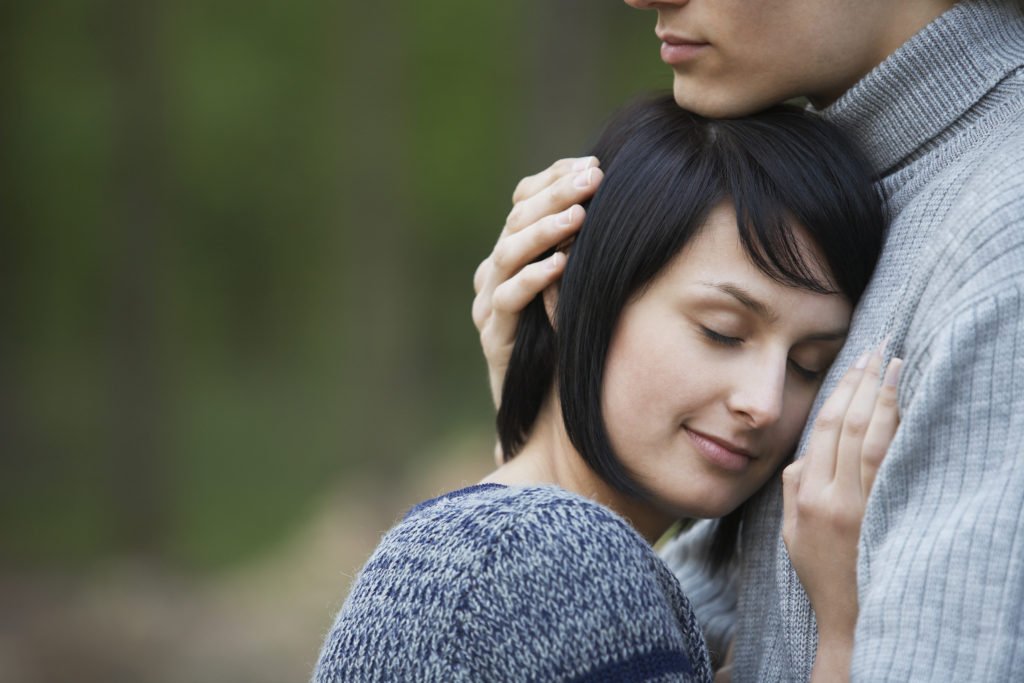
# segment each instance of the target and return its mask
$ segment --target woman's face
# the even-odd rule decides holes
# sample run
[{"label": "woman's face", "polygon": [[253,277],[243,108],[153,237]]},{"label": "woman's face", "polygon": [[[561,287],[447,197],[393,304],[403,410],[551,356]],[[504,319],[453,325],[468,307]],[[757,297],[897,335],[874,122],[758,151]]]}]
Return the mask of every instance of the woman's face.
[{"label": "woman's face", "polygon": [[619,318],[606,361],[602,403],[603,416],[613,448],[629,474],[652,494],[657,510],[673,517],[718,517],[734,509],[756,491],[794,449],[823,376],[845,340],[852,306],[842,296],[818,294],[777,283],[752,264],[741,246],[731,203],[716,206],[702,230],[638,297],[627,304]]}]

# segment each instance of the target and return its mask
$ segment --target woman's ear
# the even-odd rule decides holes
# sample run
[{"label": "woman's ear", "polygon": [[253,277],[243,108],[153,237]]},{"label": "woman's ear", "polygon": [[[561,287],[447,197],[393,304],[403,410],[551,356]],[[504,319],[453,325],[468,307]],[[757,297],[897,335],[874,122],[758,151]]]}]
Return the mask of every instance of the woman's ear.
[{"label": "woman's ear", "polygon": [[[557,332],[556,317],[556,313],[560,289],[560,278],[546,287],[542,292],[543,302],[549,323],[554,331]],[[572,235],[557,246],[556,250],[562,252],[567,259],[572,245],[575,241],[577,235]]]},{"label": "woman's ear", "polygon": [[542,293],[543,302],[547,317],[552,328],[557,332],[556,319],[556,313],[559,295],[559,285],[557,281],[545,287]]}]

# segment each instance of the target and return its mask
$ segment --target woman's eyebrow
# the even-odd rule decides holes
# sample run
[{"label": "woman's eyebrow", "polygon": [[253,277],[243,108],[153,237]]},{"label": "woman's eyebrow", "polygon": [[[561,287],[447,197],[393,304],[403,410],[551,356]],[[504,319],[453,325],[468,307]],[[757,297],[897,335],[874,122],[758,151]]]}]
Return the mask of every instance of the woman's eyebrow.
[{"label": "woman's eyebrow", "polygon": [[760,317],[769,322],[774,322],[778,319],[778,315],[773,309],[763,302],[759,300],[748,291],[737,285],[730,283],[700,282],[700,284],[720,291],[733,297],[745,307]]},{"label": "woman's eyebrow", "polygon": [[[725,293],[733,297],[745,307],[770,323],[778,321],[778,314],[770,306],[759,300],[747,290],[738,285],[731,283],[699,282],[703,285]],[[848,334],[848,327],[829,331],[815,333],[806,337],[803,341],[823,341],[828,342],[845,340]]]}]

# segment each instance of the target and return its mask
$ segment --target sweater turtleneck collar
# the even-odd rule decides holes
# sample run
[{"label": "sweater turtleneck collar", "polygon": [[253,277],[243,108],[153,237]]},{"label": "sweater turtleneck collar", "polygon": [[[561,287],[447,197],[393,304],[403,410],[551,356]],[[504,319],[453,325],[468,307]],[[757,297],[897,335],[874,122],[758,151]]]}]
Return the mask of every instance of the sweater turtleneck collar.
[{"label": "sweater turtleneck collar", "polygon": [[1024,64],[1024,16],[1016,0],[961,0],[904,44],[836,101],[820,111],[823,117],[844,129],[867,155],[876,173],[884,175],[929,141],[951,126],[997,84]]}]

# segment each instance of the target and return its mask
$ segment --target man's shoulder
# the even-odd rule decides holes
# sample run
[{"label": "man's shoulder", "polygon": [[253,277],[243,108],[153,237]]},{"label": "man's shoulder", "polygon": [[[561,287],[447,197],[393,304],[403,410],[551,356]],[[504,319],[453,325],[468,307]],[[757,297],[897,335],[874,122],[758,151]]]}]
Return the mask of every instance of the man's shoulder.
[{"label": "man's shoulder", "polygon": [[957,246],[957,257],[951,265],[957,265],[960,260],[976,261],[975,267],[981,267],[978,257],[991,264],[1018,244],[1021,230],[1024,225],[1024,111],[1020,112],[1012,128],[1008,127],[976,153],[963,173],[959,174],[946,189],[952,195],[948,210],[945,214],[937,246],[946,243]]},{"label": "man's shoulder", "polygon": [[895,193],[898,214],[909,213],[925,220],[930,217],[913,210],[914,205],[919,211],[925,205],[934,207],[935,217],[940,218],[947,213],[944,209],[975,206],[983,199],[1000,195],[1010,186],[1024,182],[1024,101],[1024,75],[1021,76],[1020,98],[1011,98],[983,114],[975,112],[970,121],[954,126],[922,147],[914,159],[885,177],[883,183],[886,193]]},{"label": "man's shoulder", "polygon": [[[971,160],[971,172],[968,178],[968,192],[961,197],[967,204],[982,198],[1001,196],[1024,184],[1024,89],[1021,90],[1022,103],[990,123],[991,129],[985,137],[984,144],[978,145]],[[1020,201],[1022,197],[1021,192],[1016,192],[1003,199]]]},{"label": "man's shoulder", "polygon": [[922,249],[923,260],[918,261],[933,283],[938,275],[944,289],[955,283],[964,284],[1000,280],[1019,268],[1005,258],[1021,250],[1020,238],[1024,220],[1024,103],[985,123],[992,128],[983,136],[971,139],[971,147],[962,151],[944,167],[943,171],[914,193],[914,197],[894,218],[894,228],[907,248]]},{"label": "man's shoulder", "polygon": [[942,224],[945,239],[938,239],[938,245],[947,240],[953,244],[962,243],[958,250],[960,259],[976,260],[980,256],[988,262],[1011,246],[1005,243],[1007,237],[1015,244],[1024,222],[1024,105],[1016,108],[1013,116],[1005,118],[991,131],[982,144],[951,165],[951,177],[943,191],[951,193],[951,200]]},{"label": "man's shoulder", "polygon": [[942,251],[957,250],[961,239],[968,242],[980,232],[998,232],[1024,212],[1024,112],[1024,73],[1013,77],[1014,83],[1003,87],[1020,96],[1002,96],[998,102],[971,112],[969,121],[960,122],[923,146],[913,159],[888,173],[882,178],[880,187],[885,194],[892,214],[894,247],[905,241],[916,251],[923,246],[941,244]]}]

